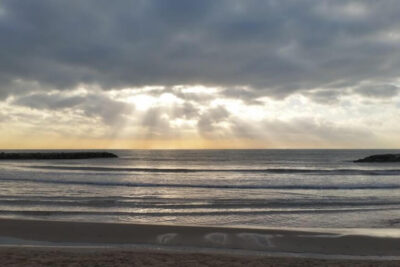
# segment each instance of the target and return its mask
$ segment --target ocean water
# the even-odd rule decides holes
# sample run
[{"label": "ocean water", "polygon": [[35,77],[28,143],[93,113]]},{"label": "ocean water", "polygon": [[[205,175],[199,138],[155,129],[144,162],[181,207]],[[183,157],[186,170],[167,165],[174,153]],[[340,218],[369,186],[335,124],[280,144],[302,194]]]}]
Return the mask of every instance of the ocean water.
[{"label": "ocean water", "polygon": [[120,157],[110,159],[23,161],[0,161],[0,217],[55,220],[109,222],[156,223],[195,225],[218,225],[231,226],[325,228],[400,228],[400,164],[379,164],[353,163],[352,160],[374,154],[387,153],[400,153],[394,150],[109,150]]}]

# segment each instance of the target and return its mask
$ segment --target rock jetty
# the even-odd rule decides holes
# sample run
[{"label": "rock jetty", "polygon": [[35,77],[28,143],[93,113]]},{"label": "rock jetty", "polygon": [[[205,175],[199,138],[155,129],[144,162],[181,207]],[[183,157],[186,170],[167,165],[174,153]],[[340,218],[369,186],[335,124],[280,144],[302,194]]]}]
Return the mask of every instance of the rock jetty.
[{"label": "rock jetty", "polygon": [[400,154],[381,154],[377,155],[374,155],[366,157],[362,159],[355,160],[354,162],[359,163],[383,163],[400,162]]},{"label": "rock jetty", "polygon": [[0,160],[50,160],[73,159],[80,159],[101,158],[118,158],[118,156],[112,153],[106,152],[32,152],[10,153],[0,152]]}]

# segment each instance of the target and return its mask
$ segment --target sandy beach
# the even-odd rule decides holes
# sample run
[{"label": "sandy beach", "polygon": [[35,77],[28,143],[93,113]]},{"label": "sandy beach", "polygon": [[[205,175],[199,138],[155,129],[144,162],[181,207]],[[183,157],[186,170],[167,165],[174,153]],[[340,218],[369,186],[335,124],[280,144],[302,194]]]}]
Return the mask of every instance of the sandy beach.
[{"label": "sandy beach", "polygon": [[166,252],[118,249],[103,249],[39,248],[0,248],[0,260],[2,266],[31,266],[35,267],[44,266],[147,266],[194,266],[198,267],[203,266],[224,266],[228,267],[243,266],[338,266],[382,266],[386,267],[393,266],[399,266],[400,261],[384,260],[372,260],[322,259],[291,257],[272,257],[263,256],[218,254],[212,253],[194,253]]},{"label": "sandy beach", "polygon": [[29,262],[29,266],[95,266],[99,264],[103,266],[240,266],[244,265],[257,266],[351,266],[398,266],[400,262],[400,237],[383,234],[371,236],[354,230],[355,234],[332,233],[317,231],[299,231],[279,229],[229,228],[220,227],[153,225],[71,222],[0,219],[0,256],[3,266],[25,266]]}]

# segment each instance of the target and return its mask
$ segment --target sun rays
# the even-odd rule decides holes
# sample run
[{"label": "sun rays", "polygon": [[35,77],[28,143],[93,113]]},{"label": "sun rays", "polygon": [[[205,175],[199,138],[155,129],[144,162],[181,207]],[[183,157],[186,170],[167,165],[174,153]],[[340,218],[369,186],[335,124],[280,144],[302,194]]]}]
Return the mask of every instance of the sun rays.
[{"label": "sun rays", "polygon": [[[12,97],[0,103],[1,110],[0,115],[0,145],[6,148],[28,147],[33,148],[80,148],[84,143],[86,148],[148,148],[155,149],[174,148],[178,149],[201,148],[248,148],[317,147],[322,145],[328,147],[343,147],[373,144],[384,147],[393,145],[389,132],[395,133],[400,130],[394,121],[399,112],[395,105],[400,102],[400,98],[384,99],[372,99],[351,93],[335,100],[335,105],[324,103],[319,92],[317,98],[312,94],[295,94],[282,99],[263,97],[249,99],[237,97],[226,93],[226,88],[212,87],[197,85],[187,85],[129,88],[105,91],[81,85],[74,90],[66,92],[60,91],[37,93]],[[371,133],[366,126],[370,123],[374,123],[381,128]],[[247,88],[234,88],[241,95],[249,93]],[[394,116],[382,119],[389,112]],[[375,112],[366,116],[366,110]],[[349,113],[357,116],[349,117]],[[28,132],[30,138],[25,138]]]}]

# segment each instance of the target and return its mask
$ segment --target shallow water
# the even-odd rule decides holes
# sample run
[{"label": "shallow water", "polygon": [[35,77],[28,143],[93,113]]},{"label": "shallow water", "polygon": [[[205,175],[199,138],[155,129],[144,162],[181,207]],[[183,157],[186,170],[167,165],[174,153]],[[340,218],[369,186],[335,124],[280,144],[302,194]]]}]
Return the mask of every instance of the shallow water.
[{"label": "shallow water", "polygon": [[37,161],[0,161],[0,216],[4,217],[83,221],[99,221],[145,223],[173,223],[195,225],[241,225],[271,227],[366,228],[400,228],[400,164],[378,164],[352,163],[353,160],[373,154],[386,153],[400,153],[400,151],[376,150],[116,150],[111,152],[118,154],[119,158],[104,159]]}]

